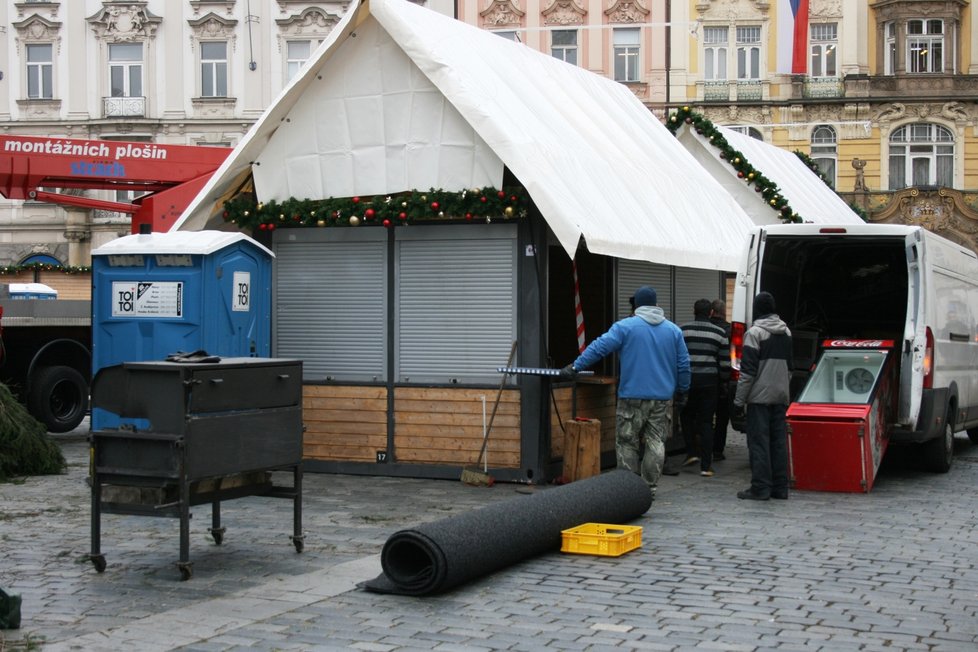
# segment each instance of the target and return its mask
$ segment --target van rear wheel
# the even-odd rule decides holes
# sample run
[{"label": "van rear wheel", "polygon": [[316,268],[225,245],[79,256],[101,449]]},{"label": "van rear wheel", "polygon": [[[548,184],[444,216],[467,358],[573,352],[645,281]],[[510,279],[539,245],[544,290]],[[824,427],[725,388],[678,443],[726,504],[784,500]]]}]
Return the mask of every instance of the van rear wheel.
[{"label": "van rear wheel", "polygon": [[952,420],[946,415],[943,430],[940,436],[924,444],[923,459],[928,469],[937,473],[946,473],[950,470],[953,457],[954,425]]}]

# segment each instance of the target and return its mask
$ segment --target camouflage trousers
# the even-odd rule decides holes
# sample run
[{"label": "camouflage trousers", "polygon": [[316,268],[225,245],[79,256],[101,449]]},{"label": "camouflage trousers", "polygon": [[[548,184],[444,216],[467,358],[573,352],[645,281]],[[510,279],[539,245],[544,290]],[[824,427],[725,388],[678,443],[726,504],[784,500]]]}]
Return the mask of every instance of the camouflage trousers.
[{"label": "camouflage trousers", "polygon": [[617,403],[616,418],[616,447],[617,467],[629,470],[640,475],[646,481],[654,495],[665,459],[665,443],[672,429],[671,421],[672,413],[670,400],[619,399]]}]

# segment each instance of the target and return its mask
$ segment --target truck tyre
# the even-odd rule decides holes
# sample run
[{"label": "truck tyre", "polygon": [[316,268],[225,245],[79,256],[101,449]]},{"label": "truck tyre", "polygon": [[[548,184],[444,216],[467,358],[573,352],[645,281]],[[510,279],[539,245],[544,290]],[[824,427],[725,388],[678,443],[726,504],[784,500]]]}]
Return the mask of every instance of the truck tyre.
[{"label": "truck tyre", "polygon": [[51,366],[40,369],[35,375],[31,383],[27,404],[32,415],[46,426],[49,432],[59,433],[68,432],[74,429],[81,423],[88,409],[88,386],[83,376],[73,368],[65,366]]},{"label": "truck tyre", "polygon": [[953,421],[946,414],[943,431],[940,436],[924,444],[923,458],[928,469],[937,473],[946,473],[950,470],[953,456],[954,428]]}]

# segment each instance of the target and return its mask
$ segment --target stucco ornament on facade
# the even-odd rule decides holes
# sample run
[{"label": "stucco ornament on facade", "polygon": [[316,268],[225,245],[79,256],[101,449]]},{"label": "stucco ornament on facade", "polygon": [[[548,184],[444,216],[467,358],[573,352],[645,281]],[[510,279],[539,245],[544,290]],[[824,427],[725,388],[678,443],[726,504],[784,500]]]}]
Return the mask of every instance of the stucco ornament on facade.
[{"label": "stucco ornament on facade", "polygon": [[710,24],[728,23],[732,24],[741,23],[746,20],[755,20],[766,16],[770,8],[769,2],[762,0],[698,0],[696,6],[698,13]]},{"label": "stucco ornament on facade", "polygon": [[556,0],[540,12],[545,25],[573,25],[582,24],[587,13],[586,10],[573,0]]},{"label": "stucco ornament on facade", "polygon": [[525,12],[521,10],[514,0],[492,0],[491,4],[484,10],[480,13],[484,27],[521,26]]},{"label": "stucco ornament on facade", "polygon": [[338,17],[330,15],[318,8],[309,8],[299,14],[275,21],[280,28],[281,36],[295,36],[322,37],[328,34],[339,21]]},{"label": "stucco ornament on facade", "polygon": [[639,2],[630,0],[617,0],[604,12],[611,23],[640,23],[645,22],[650,11]]},{"label": "stucco ornament on facade", "polygon": [[153,14],[147,10],[144,3],[106,3],[101,10],[87,19],[98,38],[117,42],[134,41],[154,38],[162,18]]},{"label": "stucco ornament on facade", "polygon": [[811,0],[809,7],[809,18],[810,22],[817,20],[819,21],[829,19],[841,19],[843,15],[842,0]]},{"label": "stucco ornament on facade", "polygon": [[973,206],[976,197],[951,188],[924,189],[912,187],[893,192],[886,206],[874,213],[870,219],[870,223],[901,224],[920,226],[939,234],[968,248],[978,248],[978,210]]}]

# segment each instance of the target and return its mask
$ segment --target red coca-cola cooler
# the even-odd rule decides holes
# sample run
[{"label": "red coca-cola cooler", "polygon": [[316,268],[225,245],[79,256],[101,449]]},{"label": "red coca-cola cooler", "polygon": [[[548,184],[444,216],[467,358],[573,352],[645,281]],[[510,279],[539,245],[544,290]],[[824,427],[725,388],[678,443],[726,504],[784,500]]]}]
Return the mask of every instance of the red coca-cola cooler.
[{"label": "red coca-cola cooler", "polygon": [[787,420],[790,478],[794,489],[803,490],[849,492],[868,492],[872,487],[888,442],[889,432],[895,412],[897,357],[893,340],[829,339],[822,342],[822,350],[815,367],[797,400],[788,407]]}]

